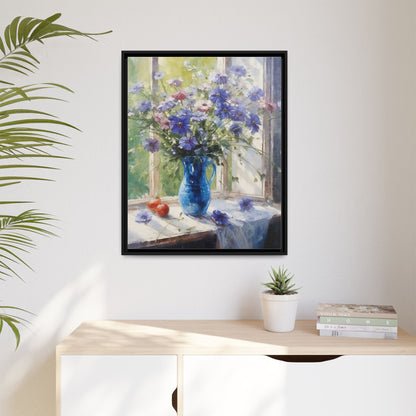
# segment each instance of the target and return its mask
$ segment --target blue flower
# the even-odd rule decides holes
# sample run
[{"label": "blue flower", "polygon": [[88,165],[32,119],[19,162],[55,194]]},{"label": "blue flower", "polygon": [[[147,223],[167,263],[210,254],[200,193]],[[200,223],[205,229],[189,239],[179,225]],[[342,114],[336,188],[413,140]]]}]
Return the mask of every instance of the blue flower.
[{"label": "blue flower", "polygon": [[248,197],[244,197],[238,201],[241,211],[248,211],[252,209],[254,205],[252,199]]},{"label": "blue flower", "polygon": [[146,150],[152,153],[159,151],[160,147],[160,142],[155,138],[147,138],[142,141],[143,147]]},{"label": "blue flower", "polygon": [[245,76],[247,73],[247,71],[245,67],[241,65],[234,65],[229,68],[230,73],[231,73],[239,77]]},{"label": "blue flower", "polygon": [[236,123],[235,123],[230,126],[230,131],[236,136],[240,136],[242,133],[242,127]]},{"label": "blue flower", "polygon": [[178,117],[190,117],[194,114],[193,113],[190,109],[186,108],[187,109],[183,109],[178,113],[175,115]]},{"label": "blue flower", "polygon": [[248,96],[251,101],[258,101],[260,98],[264,97],[264,92],[262,89],[255,87],[257,88],[254,88],[250,91]]},{"label": "blue flower", "polygon": [[143,89],[144,87],[142,83],[141,82],[137,82],[130,87],[129,92],[129,93],[136,94],[140,93]]},{"label": "blue flower", "polygon": [[135,221],[139,223],[144,223],[146,224],[150,222],[152,218],[152,215],[148,212],[145,210],[143,210],[138,212],[135,218]]},{"label": "blue flower", "polygon": [[214,112],[214,114],[217,116],[222,120],[222,119],[227,118],[230,114],[230,106],[228,103],[224,102],[220,104],[219,103]]},{"label": "blue flower", "polygon": [[196,122],[201,122],[206,120],[207,119],[207,115],[204,112],[198,111],[192,114],[191,121]]},{"label": "blue flower", "polygon": [[158,111],[162,111],[163,112],[168,110],[174,107],[177,104],[172,100],[167,100],[169,101],[162,102],[157,108]]},{"label": "blue flower", "polygon": [[224,226],[229,224],[229,217],[226,213],[219,210],[214,210],[211,216],[211,219],[218,225]]},{"label": "blue flower", "polygon": [[261,123],[259,118],[256,114],[252,113],[250,113],[250,114],[246,119],[246,124],[249,129],[253,134],[258,132],[259,131],[259,127]]},{"label": "blue flower", "polygon": [[217,104],[225,102],[229,97],[230,95],[230,93],[224,89],[220,88],[215,88],[217,89],[212,89],[210,93],[209,99],[213,102]]},{"label": "blue flower", "polygon": [[137,106],[137,109],[142,112],[145,112],[150,110],[151,108],[151,102],[147,100],[143,100],[145,101],[141,101]]},{"label": "blue flower", "polygon": [[216,73],[214,77],[214,82],[217,84],[226,84],[228,80],[228,76],[226,74]]},{"label": "blue flower", "polygon": [[245,121],[246,117],[247,114],[246,109],[243,105],[239,105],[237,106],[231,107],[230,112],[230,119],[234,121]]},{"label": "blue flower", "polygon": [[176,134],[185,135],[191,131],[190,126],[190,116],[173,116],[173,115],[169,117],[170,124],[172,133]]},{"label": "blue flower", "polygon": [[198,143],[195,137],[188,137],[184,136],[183,138],[182,136],[179,142],[179,148],[183,149],[184,150],[192,150]]},{"label": "blue flower", "polygon": [[165,74],[162,72],[155,72],[153,76],[155,80],[161,80],[164,76]]}]

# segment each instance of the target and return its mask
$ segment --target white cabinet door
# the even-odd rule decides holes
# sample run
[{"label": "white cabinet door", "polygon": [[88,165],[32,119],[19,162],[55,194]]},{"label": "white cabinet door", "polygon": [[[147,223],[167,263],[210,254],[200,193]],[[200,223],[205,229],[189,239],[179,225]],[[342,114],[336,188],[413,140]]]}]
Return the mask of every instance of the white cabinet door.
[{"label": "white cabinet door", "polygon": [[177,356],[114,356],[62,355],[61,360],[61,416],[175,416],[176,413],[172,406],[172,395],[177,385]]},{"label": "white cabinet door", "polygon": [[416,379],[416,356],[344,356],[330,361],[315,363],[288,363],[263,356],[185,356],[184,361],[184,416],[301,416],[308,415],[331,416],[371,415],[384,416],[416,416],[416,404],[414,387]]},{"label": "white cabinet door", "polygon": [[184,416],[279,416],[284,415],[283,411],[285,379],[285,364],[262,356],[183,356],[183,374],[184,378],[183,393],[183,402]]},{"label": "white cabinet door", "polygon": [[416,416],[415,386],[416,382],[416,356],[395,356],[344,356],[331,361],[319,363],[288,363],[286,398],[285,408],[288,416],[311,414],[316,414],[320,416],[336,416],[366,415],[389,416],[397,415],[404,416]]}]

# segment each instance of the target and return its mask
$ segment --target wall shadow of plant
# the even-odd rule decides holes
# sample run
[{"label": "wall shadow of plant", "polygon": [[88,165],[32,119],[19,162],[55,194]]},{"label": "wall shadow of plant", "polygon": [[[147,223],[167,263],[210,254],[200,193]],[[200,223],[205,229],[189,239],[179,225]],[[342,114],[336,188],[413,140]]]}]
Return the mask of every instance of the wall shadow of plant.
[{"label": "wall shadow of plant", "polygon": [[36,317],[31,327],[30,334],[23,334],[24,339],[21,346],[17,352],[10,353],[10,358],[3,369],[2,386],[0,393],[0,404],[7,408],[0,410],[0,414],[10,416],[55,416],[55,346],[70,332],[86,319],[97,319],[105,315],[106,303],[106,288],[101,278],[104,267],[100,264],[94,264],[71,283],[58,292]]}]

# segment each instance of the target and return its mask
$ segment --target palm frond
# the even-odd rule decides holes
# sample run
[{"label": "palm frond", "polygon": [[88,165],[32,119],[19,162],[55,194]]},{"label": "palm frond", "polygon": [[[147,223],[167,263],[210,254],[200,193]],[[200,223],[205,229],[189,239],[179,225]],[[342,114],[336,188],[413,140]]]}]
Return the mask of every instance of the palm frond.
[{"label": "palm frond", "polygon": [[14,334],[16,341],[16,350],[20,343],[21,336],[20,335],[20,331],[17,325],[25,325],[30,323],[28,320],[18,315],[7,312],[10,311],[15,311],[15,313],[20,313],[22,312],[33,315],[29,312],[21,308],[9,306],[0,306],[0,335],[5,325],[6,324]]},{"label": "palm frond", "polygon": [[55,219],[47,214],[42,213],[35,210],[27,210],[17,215],[0,215],[0,269],[3,275],[10,277],[14,276],[21,278],[15,268],[16,265],[24,265],[30,269],[30,267],[23,259],[20,253],[27,252],[27,248],[35,248],[36,245],[32,237],[34,234],[48,236],[52,236],[56,235],[51,231],[52,223]]},{"label": "palm frond", "polygon": [[[20,169],[24,168],[45,169],[56,169],[50,166],[50,161],[68,158],[56,153],[57,146],[67,146],[65,134],[52,130],[56,126],[80,131],[77,127],[57,119],[55,115],[43,111],[26,108],[9,108],[13,104],[25,102],[29,103],[34,100],[55,100],[49,95],[39,95],[39,91],[57,88],[72,92],[69,88],[61,85],[48,83],[36,85],[32,84],[21,87],[14,87],[0,88],[0,160],[15,159],[21,163],[15,164],[6,164],[0,165],[0,169]],[[42,176],[5,175],[0,177],[0,187],[14,185],[26,180],[51,180]],[[28,160],[32,159],[47,160],[48,164],[22,163],[23,159]]]},{"label": "palm frond", "polygon": [[[62,90],[73,93],[68,87],[55,83],[31,84],[20,87],[16,86],[9,80],[2,79],[0,85],[0,189],[29,180],[51,181],[43,174],[57,168],[50,164],[53,160],[68,158],[57,152],[62,148],[69,145],[65,130],[80,130],[71,124],[61,121],[53,114],[31,108],[31,104],[44,101],[65,101],[52,95],[50,91]],[[86,33],[55,23],[62,14],[57,13],[45,19],[18,16],[5,28],[4,35],[0,37],[0,71],[27,75],[35,71],[40,63],[28,48],[34,42],[44,43],[46,39],[62,36],[73,37],[85,37],[95,40],[94,36],[112,32]],[[12,277],[20,277],[17,268],[23,266],[31,268],[22,257],[36,247],[35,235],[50,236],[55,235],[51,230],[54,219],[49,215],[33,210],[27,210],[17,215],[0,215],[0,281]],[[19,326],[29,322],[20,316],[25,310],[10,306],[2,306],[0,310],[0,334],[5,323],[15,335],[17,348],[20,342],[20,333]],[[3,200],[0,200],[0,206],[27,203],[32,201]],[[28,175],[16,174],[16,169],[20,172],[30,169]],[[32,170],[42,173],[32,176]]]},{"label": "palm frond", "polygon": [[[43,43],[45,39],[62,36],[73,37],[84,37],[94,40],[94,37],[112,32],[110,31],[99,33],[87,33],[76,30],[72,28],[54,23],[61,17],[61,13],[57,13],[45,19],[41,19],[29,17],[23,18],[20,16],[16,17],[5,29],[3,37],[0,36],[0,51],[3,55],[0,59],[0,69],[4,69],[26,75],[33,72],[37,69],[40,62],[29,50],[29,45],[33,42],[38,42]],[[6,83],[9,81],[0,81]]]}]

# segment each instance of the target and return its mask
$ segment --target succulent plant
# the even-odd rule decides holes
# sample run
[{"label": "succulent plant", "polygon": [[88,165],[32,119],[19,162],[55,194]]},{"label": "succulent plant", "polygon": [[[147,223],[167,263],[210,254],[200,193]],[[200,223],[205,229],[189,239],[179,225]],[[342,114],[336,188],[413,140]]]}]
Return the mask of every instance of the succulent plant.
[{"label": "succulent plant", "polygon": [[272,266],[270,272],[269,270],[269,274],[271,278],[271,282],[262,284],[267,287],[276,295],[288,295],[297,293],[300,288],[296,288],[294,284],[290,282],[295,275],[290,273],[284,266],[279,266],[278,270],[277,272]]}]

